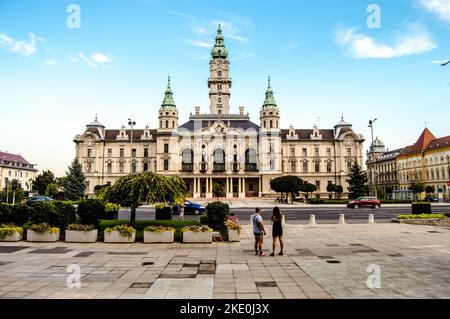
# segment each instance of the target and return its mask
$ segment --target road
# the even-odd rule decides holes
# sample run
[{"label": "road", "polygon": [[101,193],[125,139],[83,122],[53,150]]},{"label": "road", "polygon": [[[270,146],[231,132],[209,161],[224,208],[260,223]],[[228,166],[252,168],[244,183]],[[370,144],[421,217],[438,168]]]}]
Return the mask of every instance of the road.
[{"label": "road", "polygon": [[[373,214],[377,223],[388,223],[399,214],[410,214],[412,209],[408,206],[383,206],[378,209],[363,208],[359,209],[349,209],[345,207],[332,207],[310,206],[308,207],[300,207],[284,208],[282,211],[285,216],[287,223],[308,223],[311,214],[315,214],[317,223],[328,224],[332,224],[337,223],[340,214],[344,214],[348,223],[366,223],[368,219],[368,214]],[[242,224],[247,224],[254,209],[244,208],[234,208],[230,211],[237,216]],[[137,211],[137,220],[154,220],[154,210],[149,208],[139,208]],[[432,213],[450,213],[450,205],[433,206]],[[119,213],[119,219],[129,219],[129,210],[122,209]],[[264,216],[267,220],[271,215],[271,209],[265,209]],[[193,219],[198,220],[198,216],[185,215],[185,220]]]}]

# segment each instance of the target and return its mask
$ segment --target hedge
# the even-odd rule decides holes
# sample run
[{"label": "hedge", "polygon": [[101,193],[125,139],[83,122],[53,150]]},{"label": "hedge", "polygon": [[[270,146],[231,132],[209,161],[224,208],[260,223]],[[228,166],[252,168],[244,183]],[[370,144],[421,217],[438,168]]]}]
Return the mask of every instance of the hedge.
[{"label": "hedge", "polygon": [[443,214],[410,214],[408,215],[399,215],[398,214],[397,219],[441,219],[448,218]]}]

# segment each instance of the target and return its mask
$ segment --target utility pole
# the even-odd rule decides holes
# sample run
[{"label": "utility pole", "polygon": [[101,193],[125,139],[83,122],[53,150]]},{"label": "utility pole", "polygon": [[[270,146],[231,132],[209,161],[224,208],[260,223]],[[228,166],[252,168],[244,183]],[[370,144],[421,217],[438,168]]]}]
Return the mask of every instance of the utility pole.
[{"label": "utility pole", "polygon": [[130,146],[130,174],[133,174],[133,126],[137,125],[136,124],[136,122],[131,120],[132,119],[128,119],[128,125],[131,127],[130,134],[131,141]]},{"label": "utility pole", "polygon": [[372,157],[373,171],[373,175],[372,175],[374,182],[375,189],[374,193],[375,197],[378,197],[377,182],[376,169],[375,164],[376,166],[375,151],[374,146],[374,142],[373,125],[376,120],[377,122],[377,118],[373,119],[375,120],[369,120],[369,126],[371,129],[371,136],[372,142],[371,146],[372,150]]}]

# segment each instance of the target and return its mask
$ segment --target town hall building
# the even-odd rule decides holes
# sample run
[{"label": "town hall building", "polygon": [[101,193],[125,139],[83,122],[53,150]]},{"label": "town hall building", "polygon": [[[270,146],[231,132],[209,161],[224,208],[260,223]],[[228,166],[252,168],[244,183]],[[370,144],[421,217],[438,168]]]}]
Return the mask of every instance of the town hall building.
[{"label": "town hall building", "polygon": [[343,119],[331,129],[319,129],[316,125],[309,129],[297,129],[292,126],[285,130],[280,127],[282,109],[277,105],[269,76],[264,102],[260,109],[259,123],[252,122],[244,107],[239,107],[239,113],[231,113],[230,104],[232,81],[230,77],[230,67],[229,54],[219,25],[210,61],[210,76],[208,80],[210,104],[208,113],[203,113],[198,105],[185,124],[179,124],[178,109],[173,96],[169,78],[163,101],[158,113],[158,126],[155,130],[147,126],[143,129],[127,129],[124,125],[119,129],[108,129],[97,120],[87,125],[83,133],[75,137],[76,157],[82,165],[87,183],[87,195],[93,195],[95,185],[114,184],[121,176],[147,171],[165,175],[179,175],[185,182],[193,198],[213,198],[213,184],[221,183],[228,198],[263,197],[276,196],[270,188],[270,180],[283,175],[295,175],[317,186],[316,196],[328,197],[326,189],[329,183],[342,185],[346,195],[348,185],[346,181],[351,165],[356,161],[362,168],[364,137],[353,130],[352,125]]}]

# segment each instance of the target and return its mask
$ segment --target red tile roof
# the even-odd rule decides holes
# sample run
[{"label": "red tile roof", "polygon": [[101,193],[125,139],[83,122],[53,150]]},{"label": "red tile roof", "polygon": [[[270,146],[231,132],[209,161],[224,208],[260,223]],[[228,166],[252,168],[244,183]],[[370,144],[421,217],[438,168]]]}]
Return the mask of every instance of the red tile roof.
[{"label": "red tile roof", "polygon": [[30,163],[23,158],[20,154],[12,154],[4,152],[0,152],[0,161],[5,162],[10,162],[14,163],[23,164],[29,165]]},{"label": "red tile roof", "polygon": [[399,156],[403,156],[416,153],[419,153],[423,151],[442,148],[446,147],[450,147],[450,136],[440,138],[436,138],[427,127],[424,130],[418,139],[415,144],[405,147]]}]

